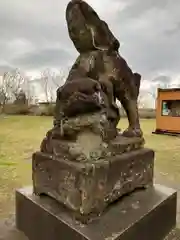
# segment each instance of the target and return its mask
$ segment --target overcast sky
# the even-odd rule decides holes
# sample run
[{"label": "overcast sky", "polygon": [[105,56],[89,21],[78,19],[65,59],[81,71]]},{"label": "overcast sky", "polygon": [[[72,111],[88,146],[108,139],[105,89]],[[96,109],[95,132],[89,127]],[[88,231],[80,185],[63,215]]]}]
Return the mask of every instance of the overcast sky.
[{"label": "overcast sky", "polygon": [[[121,44],[120,52],[134,71],[140,72],[144,79],[152,80],[160,75],[165,76],[165,79],[177,78],[180,74],[180,52],[179,48],[180,36],[180,13],[179,15],[180,4],[180,0],[86,0],[109,25]],[[17,67],[25,71],[30,72],[39,71],[46,67],[61,68],[71,65],[76,58],[77,54],[69,38],[66,26],[65,15],[65,11],[68,0],[0,0],[0,27],[1,31],[0,44],[0,72],[13,67]]]}]

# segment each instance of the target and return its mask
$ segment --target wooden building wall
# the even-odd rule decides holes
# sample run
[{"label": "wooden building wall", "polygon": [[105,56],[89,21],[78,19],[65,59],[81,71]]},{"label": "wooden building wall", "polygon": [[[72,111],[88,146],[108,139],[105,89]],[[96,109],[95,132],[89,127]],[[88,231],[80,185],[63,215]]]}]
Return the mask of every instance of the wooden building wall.
[{"label": "wooden building wall", "polygon": [[163,116],[162,113],[162,102],[166,100],[180,100],[180,89],[167,89],[165,90],[159,89],[156,103],[156,129],[166,131],[172,132],[176,132],[180,133],[180,116]]}]

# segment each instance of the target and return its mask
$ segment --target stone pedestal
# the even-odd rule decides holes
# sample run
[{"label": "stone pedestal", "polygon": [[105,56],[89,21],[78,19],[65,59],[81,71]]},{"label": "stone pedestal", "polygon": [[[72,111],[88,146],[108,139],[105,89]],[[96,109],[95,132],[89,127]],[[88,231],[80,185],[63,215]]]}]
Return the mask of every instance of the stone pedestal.
[{"label": "stone pedestal", "polygon": [[86,221],[93,216],[101,214],[108,205],[124,195],[129,193],[138,188],[145,188],[151,186],[153,182],[154,153],[151,149],[143,149],[136,150],[112,157],[101,160],[82,163],[75,162],[54,157],[50,155],[39,152],[35,153],[33,159],[33,181],[34,191],[36,195],[45,194],[51,196],[71,210],[73,210],[76,214],[77,219],[81,218],[82,222]]},{"label": "stone pedestal", "polygon": [[63,206],[53,199],[47,196],[36,197],[32,192],[32,187],[23,189],[16,191],[16,225],[19,230],[25,233],[29,240],[57,240],[61,239],[74,240],[153,240],[163,240],[165,236],[169,233],[176,223],[176,204],[177,196],[175,191],[171,189],[158,185],[156,185],[145,190],[137,191],[128,196],[126,196],[116,203],[109,206],[102,216],[93,220],[90,224],[84,225],[81,223],[74,220],[72,211],[68,211]]}]

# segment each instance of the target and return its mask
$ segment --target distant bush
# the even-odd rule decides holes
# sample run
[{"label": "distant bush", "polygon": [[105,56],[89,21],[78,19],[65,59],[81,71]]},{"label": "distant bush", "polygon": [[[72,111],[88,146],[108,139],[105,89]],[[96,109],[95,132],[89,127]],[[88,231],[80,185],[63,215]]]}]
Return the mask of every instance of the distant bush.
[{"label": "distant bush", "polygon": [[[156,110],[154,109],[147,109],[149,108],[145,109],[147,108],[141,109],[143,108],[139,109],[139,114],[140,118],[151,119],[157,118],[156,117]],[[126,114],[124,110],[121,110],[120,113],[121,113],[121,117],[126,117]]]},{"label": "distant bush", "polygon": [[140,118],[151,119],[152,119],[156,118],[156,110],[154,109],[139,109],[139,112]]},{"label": "distant bush", "polygon": [[55,105],[54,103],[42,103],[44,104],[39,104],[39,114],[42,116],[53,116],[54,115]]},{"label": "distant bush", "polygon": [[16,114],[24,115],[28,115],[29,113],[29,108],[28,104],[25,104],[21,105],[16,105]]},{"label": "distant bush", "polygon": [[20,104],[16,104],[12,103],[14,104],[7,104],[4,106],[4,110],[1,105],[0,108],[0,114],[2,113],[10,115],[28,115],[45,116],[53,116],[54,114],[55,104],[51,103],[45,103],[37,105]]},{"label": "distant bush", "polygon": [[29,108],[28,104],[6,104],[4,107],[3,113],[12,115],[19,114],[25,115],[29,114]]},{"label": "distant bush", "polygon": [[[37,105],[19,104],[6,104],[4,108],[4,113],[6,114],[10,114],[14,115],[17,114],[27,115],[46,116],[53,116],[54,114],[55,107],[55,103],[41,103]],[[155,109],[139,109],[139,114],[140,118],[151,119],[157,118],[156,117],[156,113]],[[126,117],[126,112],[125,114],[124,110],[120,109],[121,117]],[[0,113],[2,112],[2,108],[0,105]]]}]

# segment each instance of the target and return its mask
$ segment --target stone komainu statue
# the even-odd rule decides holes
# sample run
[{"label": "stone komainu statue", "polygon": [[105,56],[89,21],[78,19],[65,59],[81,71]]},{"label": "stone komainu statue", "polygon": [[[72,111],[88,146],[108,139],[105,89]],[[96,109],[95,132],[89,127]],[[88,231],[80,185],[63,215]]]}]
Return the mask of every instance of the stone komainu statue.
[{"label": "stone komainu statue", "polygon": [[[154,150],[144,148],[144,141],[140,127],[137,106],[137,99],[139,92],[141,76],[131,71],[126,62],[118,53],[119,42],[113,35],[105,22],[101,20],[91,7],[86,3],[80,0],[71,0],[67,7],[66,15],[70,37],[80,54],[72,68],[64,85],[58,89],[57,94],[56,112],[54,126],[46,135],[41,144],[40,150],[33,154],[32,166],[33,192],[36,196],[30,194],[30,190],[21,190],[16,195],[17,205],[17,226],[31,239],[61,239],[61,235],[66,239],[87,239],[92,240],[99,239],[141,239],[156,240],[164,239],[166,233],[172,229],[176,221],[176,192],[167,190],[160,186],[153,187],[154,163]],[[116,99],[120,100],[128,115],[129,125],[123,136],[118,132],[116,127],[120,117],[116,103]],[[156,222],[160,222],[165,218],[165,227],[154,227]],[[30,206],[28,223],[27,227],[26,206]],[[135,192],[138,188],[142,191]],[[154,234],[150,233],[155,229]]]},{"label": "stone komainu statue", "polygon": [[73,89],[77,91],[78,85],[83,85],[88,87],[87,83],[87,79],[99,82],[103,91],[106,95],[108,100],[108,107],[107,114],[112,121],[117,124],[119,120],[119,115],[118,108],[116,104],[116,98],[120,101],[127,114],[129,122],[129,127],[123,134],[124,136],[131,137],[142,137],[142,132],[140,128],[137,104],[137,100],[139,93],[141,75],[137,73],[133,73],[125,61],[118,52],[120,45],[119,41],[116,39],[106,23],[100,19],[96,12],[85,2],[80,0],[73,0],[67,5],[66,16],[67,24],[70,38],[73,42],[75,47],[80,54],[71,69],[65,85],[63,88],[58,89],[57,95],[56,122],[60,116],[60,103],[62,100],[60,97],[62,90],[64,91],[65,87],[69,90],[70,82],[76,81],[77,86]]},{"label": "stone komainu statue", "polygon": [[[78,57],[71,69],[64,85],[57,90],[57,97],[54,126],[47,133],[41,144],[40,151],[33,154],[33,191],[37,195],[47,194],[74,212],[76,218],[83,222],[87,222],[95,215],[102,214],[107,206],[124,195],[133,191],[138,188],[145,188],[152,185],[153,175],[153,151],[144,148],[144,141],[140,127],[137,106],[141,76],[137,73],[133,73],[125,61],[118,53],[119,43],[110,30],[105,22],[101,20],[91,7],[86,3],[79,0],[69,2],[66,13],[67,23],[70,37],[79,53]],[[119,110],[115,100],[119,99],[127,113],[129,121],[129,127],[121,136],[116,127],[120,118]]]}]

